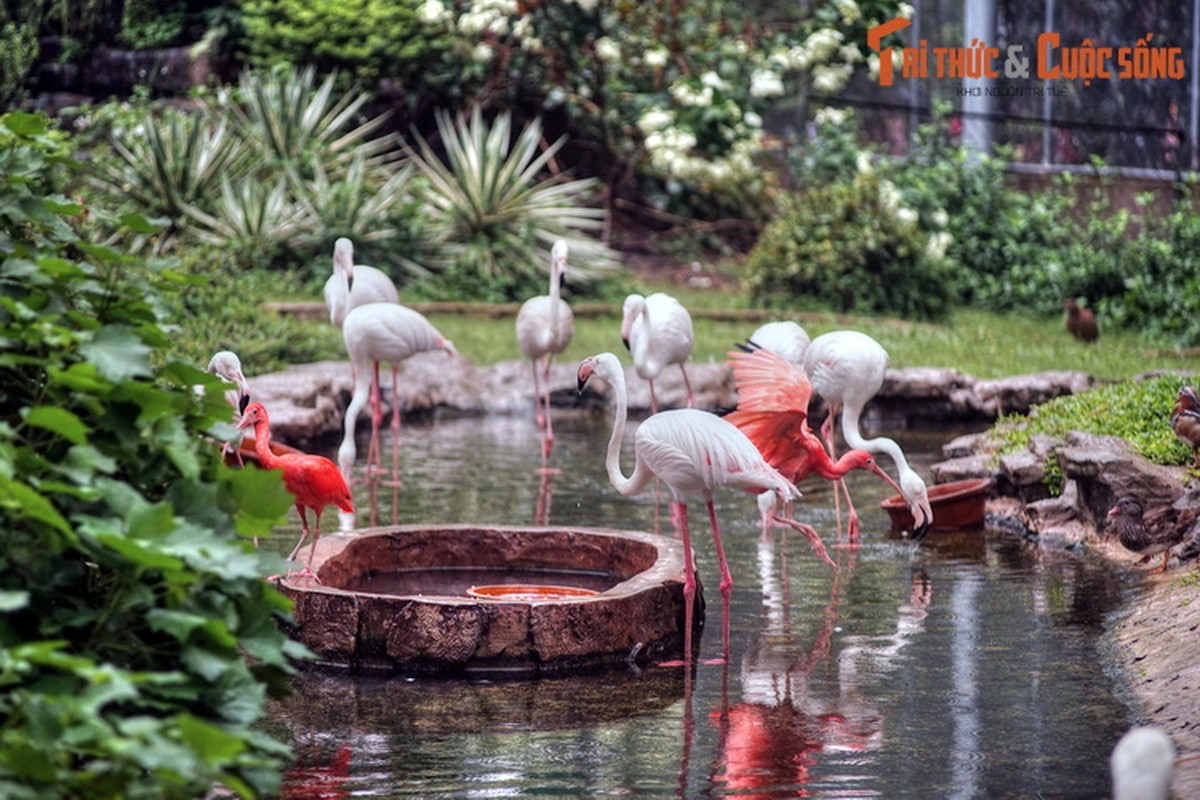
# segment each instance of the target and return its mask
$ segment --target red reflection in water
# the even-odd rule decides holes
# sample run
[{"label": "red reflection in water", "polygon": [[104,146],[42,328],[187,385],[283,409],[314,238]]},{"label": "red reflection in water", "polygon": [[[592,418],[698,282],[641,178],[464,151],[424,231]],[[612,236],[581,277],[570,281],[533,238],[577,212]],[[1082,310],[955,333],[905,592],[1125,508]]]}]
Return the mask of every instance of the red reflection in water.
[{"label": "red reflection in water", "polygon": [[327,764],[314,759],[314,763],[308,765],[304,756],[298,758],[296,764],[285,772],[283,780],[282,795],[283,800],[343,800],[350,796],[350,790],[345,785],[349,779],[352,751],[349,744],[343,744],[333,755]]}]

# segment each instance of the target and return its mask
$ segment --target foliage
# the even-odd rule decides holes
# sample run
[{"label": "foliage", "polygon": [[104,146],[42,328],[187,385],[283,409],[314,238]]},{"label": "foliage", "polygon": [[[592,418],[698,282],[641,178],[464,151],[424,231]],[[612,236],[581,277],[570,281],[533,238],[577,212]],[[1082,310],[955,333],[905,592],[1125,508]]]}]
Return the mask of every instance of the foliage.
[{"label": "foliage", "polygon": [[754,302],[773,307],[818,306],[844,312],[883,313],[910,319],[934,319],[946,315],[953,299],[950,279],[952,269],[939,250],[939,234],[924,230],[917,213],[903,205],[893,184],[867,171],[848,181],[815,186],[782,202],[778,219],[764,230],[746,262],[745,275]]},{"label": "foliage", "polygon": [[1138,454],[1156,464],[1179,465],[1190,463],[1191,450],[1175,436],[1169,424],[1169,417],[1179,389],[1186,381],[1177,375],[1167,375],[1141,380],[1133,380],[1104,385],[1080,394],[1063,396],[1036,407],[1028,416],[1010,415],[1001,418],[989,434],[1001,455],[1024,450],[1033,436],[1063,437],[1072,431],[1114,436],[1126,440]]},{"label": "foliage", "polygon": [[436,34],[421,24],[417,13],[422,3],[415,0],[381,3],[349,3],[332,0],[245,0],[241,5],[248,61],[252,67],[268,68],[294,64],[315,67],[321,74],[342,73],[355,83],[373,86],[382,78],[404,87],[406,98],[437,97],[447,86],[447,72],[433,67],[444,60],[452,45],[448,36]]},{"label": "foliage", "polygon": [[0,608],[0,794],[14,798],[194,798],[221,784],[248,798],[276,790],[286,749],[255,729],[267,692],[277,690],[299,648],[280,634],[274,619],[286,609],[285,600],[261,578],[272,565],[249,544],[249,536],[266,533],[291,504],[277,473],[226,469],[212,437],[232,434],[219,382],[186,363],[154,357],[170,340],[161,318],[163,292],[173,292],[179,273],[157,270],[98,240],[150,227],[138,216],[111,219],[102,205],[85,207],[59,194],[58,177],[70,162],[39,117],[15,113],[0,117],[0,338],[0,375],[6,412],[0,427]]},{"label": "foliage", "polygon": [[501,114],[488,125],[477,106],[469,117],[460,115],[456,120],[439,112],[438,128],[447,159],[443,161],[424,138],[418,137],[416,150],[409,150],[410,161],[428,182],[424,197],[431,209],[432,238],[442,246],[442,263],[431,265],[440,273],[439,290],[449,286],[453,296],[497,300],[518,300],[543,290],[553,241],[563,238],[570,246],[572,279],[586,279],[615,265],[615,256],[606,246],[584,232],[601,228],[603,211],[584,205],[596,188],[594,179],[570,180],[561,175],[541,177],[546,166],[563,144],[561,139],[545,149],[541,148],[542,130],[538,119],[527,124],[513,142],[511,114]]}]

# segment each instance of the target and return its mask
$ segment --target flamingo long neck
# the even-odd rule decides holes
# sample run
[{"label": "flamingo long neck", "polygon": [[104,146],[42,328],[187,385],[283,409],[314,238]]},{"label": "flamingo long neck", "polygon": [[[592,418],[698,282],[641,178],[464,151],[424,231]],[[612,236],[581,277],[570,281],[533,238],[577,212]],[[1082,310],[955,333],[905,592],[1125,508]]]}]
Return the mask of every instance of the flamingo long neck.
[{"label": "flamingo long neck", "polygon": [[278,467],[278,459],[270,447],[270,436],[269,421],[260,418],[254,425],[255,437],[255,453],[261,465],[266,469],[270,470]]},{"label": "flamingo long neck", "polygon": [[868,440],[862,437],[859,426],[860,410],[843,406],[842,415],[842,426],[843,436],[849,448],[865,450],[874,453],[883,453],[891,457],[899,472],[903,473],[910,469],[907,460],[901,448],[893,439],[886,437],[876,437]]},{"label": "flamingo long neck", "polygon": [[640,491],[648,482],[652,474],[639,463],[635,464],[634,473],[628,478],[622,472],[620,465],[620,455],[627,419],[627,392],[623,372],[619,367],[615,370],[607,370],[604,376],[612,387],[614,398],[614,408],[613,427],[606,453],[605,466],[610,481],[620,494],[628,496]]},{"label": "flamingo long neck", "polygon": [[550,329],[557,333],[559,326],[559,304],[561,293],[561,279],[559,271],[556,265],[551,267],[550,276],[549,294],[550,302]]}]

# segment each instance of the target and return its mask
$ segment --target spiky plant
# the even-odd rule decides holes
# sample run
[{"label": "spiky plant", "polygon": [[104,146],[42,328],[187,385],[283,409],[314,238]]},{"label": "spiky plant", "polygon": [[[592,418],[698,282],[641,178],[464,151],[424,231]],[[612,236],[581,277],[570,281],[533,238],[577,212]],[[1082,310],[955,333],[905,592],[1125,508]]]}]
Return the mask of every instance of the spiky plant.
[{"label": "spiky plant", "polygon": [[217,115],[192,114],[169,110],[160,117],[147,117],[135,126],[114,130],[110,139],[115,157],[98,161],[94,175],[102,191],[119,202],[130,200],[144,215],[165,218],[170,221],[168,229],[154,239],[154,249],[161,252],[170,249],[198,212],[212,208],[220,195],[222,178],[240,172],[246,163],[248,154],[245,147],[233,134],[227,118]]},{"label": "spiky plant", "polygon": [[250,175],[236,182],[226,178],[221,180],[221,198],[212,214],[195,209],[189,213],[198,223],[195,229],[196,238],[206,243],[238,253],[237,262],[247,265],[267,266],[280,248],[306,226],[307,219],[303,208],[293,201],[285,181],[281,178],[270,186]]},{"label": "spiky plant", "polygon": [[541,120],[530,121],[513,140],[512,118],[506,111],[487,124],[478,106],[467,116],[437,112],[436,121],[446,160],[442,160],[424,138],[416,134],[417,149],[407,148],[409,160],[429,182],[424,198],[432,210],[432,234],[443,252],[431,268],[452,274],[453,282],[463,288],[476,283],[513,301],[544,285],[550,249],[557,239],[566,240],[571,250],[571,278],[586,280],[617,265],[615,253],[591,234],[603,226],[604,210],[588,205],[600,184],[594,179],[569,179],[560,174],[546,175],[547,166],[566,140],[560,139],[543,149]]},{"label": "spiky plant", "polygon": [[385,166],[399,157],[400,152],[393,137],[378,135],[387,117],[385,113],[358,124],[359,113],[370,98],[361,90],[339,91],[335,89],[336,75],[331,73],[318,86],[314,68],[291,68],[266,71],[246,71],[241,76],[235,92],[221,99],[239,123],[241,135],[258,155],[270,165],[298,170],[304,174],[315,160],[329,175],[340,176],[358,154],[372,168]]}]

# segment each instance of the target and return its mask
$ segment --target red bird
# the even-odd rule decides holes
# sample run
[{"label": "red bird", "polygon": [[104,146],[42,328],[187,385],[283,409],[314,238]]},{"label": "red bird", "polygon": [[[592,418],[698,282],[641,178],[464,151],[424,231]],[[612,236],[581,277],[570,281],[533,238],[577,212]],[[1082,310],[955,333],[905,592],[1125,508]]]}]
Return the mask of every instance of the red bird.
[{"label": "red bird", "polygon": [[[795,484],[814,473],[828,480],[837,480],[854,469],[869,470],[883,479],[899,493],[901,488],[877,463],[871,453],[858,449],[850,450],[835,462],[808,424],[807,413],[813,389],[805,373],[793,364],[771,351],[759,348],[729,353],[739,399],[738,408],[724,418],[742,430],[758,448],[768,463]],[[857,517],[851,515],[850,536],[858,536]]]},{"label": "red bird", "polygon": [[310,555],[306,566],[299,574],[316,579],[316,575],[310,570],[320,532],[320,516],[326,505],[333,505],[350,514],[355,512],[351,493],[338,467],[330,460],[322,456],[303,453],[277,455],[270,447],[270,424],[267,409],[256,401],[246,408],[238,425],[239,429],[253,426],[255,437],[255,453],[264,469],[282,469],[285,488],[295,497],[295,504],[301,520],[303,532],[300,540],[288,558],[293,561],[310,534],[305,509],[313,509],[315,517]]}]

